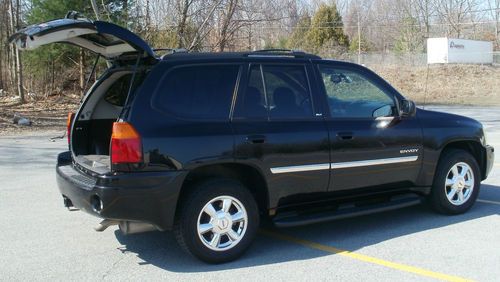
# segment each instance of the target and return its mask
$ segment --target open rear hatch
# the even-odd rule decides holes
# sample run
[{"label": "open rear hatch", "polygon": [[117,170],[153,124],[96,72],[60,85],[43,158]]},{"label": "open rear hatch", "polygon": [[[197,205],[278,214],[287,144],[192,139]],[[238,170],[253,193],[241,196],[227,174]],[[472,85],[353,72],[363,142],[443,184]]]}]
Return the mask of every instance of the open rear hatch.
[{"label": "open rear hatch", "polygon": [[147,43],[134,33],[122,27],[108,22],[100,21],[93,21],[83,18],[63,18],[29,26],[18,31],[9,38],[9,42],[14,44],[21,50],[29,50],[34,49],[40,46],[52,43],[68,43],[82,47],[100,55],[109,60],[114,59],[122,55],[132,52],[138,52],[146,57],[155,58],[155,53]]},{"label": "open rear hatch", "polygon": [[68,135],[70,139],[70,147],[74,161],[80,166],[95,173],[104,174],[111,171],[110,154],[110,144],[113,124],[120,118],[131,93],[133,93],[145,77],[145,67],[138,64],[147,62],[147,66],[157,61],[154,51],[145,41],[131,31],[111,23],[100,21],[93,21],[83,18],[78,18],[76,13],[71,12],[64,18],[29,26],[18,31],[9,38],[9,42],[16,45],[20,50],[31,50],[43,45],[54,43],[63,43],[72,44],[89,50],[120,66],[119,70],[115,68],[103,75],[85,97],[79,110],[74,119],[69,122]]},{"label": "open rear hatch", "polygon": [[[126,101],[133,96],[137,88],[140,87],[148,72],[146,66],[135,72],[129,67],[112,70],[108,72],[100,84],[94,86],[91,92],[86,98],[78,112],[77,118],[73,120],[73,123],[70,129],[71,135],[70,141],[73,160],[81,168],[91,171],[98,174],[106,174],[113,170],[129,168],[126,166],[116,166],[117,160],[112,167],[113,156],[127,156],[127,153],[134,152],[141,152],[136,155],[141,156],[130,162],[130,158],[120,161],[120,163],[138,163],[142,162],[142,146],[140,146],[140,136],[126,136],[127,141],[137,140],[135,150],[122,150],[128,148],[130,144],[122,144],[119,146],[112,146],[118,141],[117,138],[123,136],[117,129],[116,124],[127,124],[124,108],[131,103]],[[134,82],[131,88],[131,81],[135,81]]]}]

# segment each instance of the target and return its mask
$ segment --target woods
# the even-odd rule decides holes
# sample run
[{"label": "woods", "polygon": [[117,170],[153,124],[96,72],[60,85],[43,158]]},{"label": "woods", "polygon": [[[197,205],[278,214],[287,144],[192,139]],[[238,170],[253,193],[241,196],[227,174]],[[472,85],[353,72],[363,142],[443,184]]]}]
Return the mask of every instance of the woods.
[{"label": "woods", "polygon": [[[0,60],[0,89],[16,89],[17,94],[21,102],[25,102],[23,82],[23,66],[20,52],[15,48],[2,44],[0,51],[2,56]],[[17,29],[21,27],[22,20],[21,17],[21,5],[20,0],[14,1],[2,1],[0,4],[0,8],[2,12],[2,15],[0,31],[0,40],[2,43],[6,41],[9,35],[13,33]]]},{"label": "woods", "polygon": [[[21,53],[6,41],[20,27],[64,17],[68,11],[77,11],[84,17],[116,23],[133,31],[143,38],[154,48],[184,48],[190,51],[233,51],[278,48],[300,49],[333,58],[362,61],[362,54],[421,54],[425,52],[425,38],[443,36],[493,41],[498,51],[499,39],[500,0],[338,0],[334,1],[302,0],[123,0],[80,1],[73,0],[0,0],[0,88],[4,94],[19,97],[19,101],[38,100],[54,95],[82,93],[96,55],[75,47],[62,44],[44,46],[34,51]],[[101,61],[97,73],[103,72],[107,65]]]}]

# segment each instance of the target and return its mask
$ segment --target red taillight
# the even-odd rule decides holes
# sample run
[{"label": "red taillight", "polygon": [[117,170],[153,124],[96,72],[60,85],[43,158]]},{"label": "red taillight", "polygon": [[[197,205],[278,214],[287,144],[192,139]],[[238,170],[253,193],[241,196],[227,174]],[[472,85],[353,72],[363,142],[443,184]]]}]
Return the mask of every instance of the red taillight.
[{"label": "red taillight", "polygon": [[137,132],[132,125],[126,122],[114,122],[113,125],[111,141],[111,164],[134,163],[138,163],[142,162],[142,148],[140,136]]},{"label": "red taillight", "polygon": [[70,145],[71,126],[75,116],[75,113],[70,112],[68,113],[67,122],[67,133],[68,145]]}]

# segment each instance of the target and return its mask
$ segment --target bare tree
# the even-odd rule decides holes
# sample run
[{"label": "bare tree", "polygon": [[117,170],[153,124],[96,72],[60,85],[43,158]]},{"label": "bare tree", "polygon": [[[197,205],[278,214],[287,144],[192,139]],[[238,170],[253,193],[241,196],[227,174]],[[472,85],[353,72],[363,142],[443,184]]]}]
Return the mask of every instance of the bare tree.
[{"label": "bare tree", "polygon": [[204,18],[202,24],[198,26],[194,35],[194,37],[189,46],[188,50],[192,50],[199,42],[200,40],[205,38],[208,35],[209,31],[206,31],[205,28],[209,22],[218,6],[222,3],[222,0],[217,0],[217,1],[213,3],[211,8],[210,8],[209,12]]},{"label": "bare tree", "polygon": [[5,22],[8,22],[7,5],[6,1],[1,0],[0,3],[0,89],[5,89],[7,85],[7,78],[6,73],[4,70],[4,66],[7,60],[8,56],[8,45],[2,43],[7,40],[7,36],[8,28],[5,24]]},{"label": "bare tree", "polygon": [[492,17],[494,21],[494,27],[495,39],[496,47],[499,48],[500,46],[500,0],[488,0],[488,6]]},{"label": "bare tree", "polygon": [[464,22],[465,24],[467,17],[470,15],[471,9],[476,6],[468,0],[444,0],[440,1],[437,1],[436,11],[439,15],[443,23],[447,24],[447,36],[455,36],[460,39],[463,35]]},{"label": "bare tree", "polygon": [[225,9],[221,10],[218,16],[219,19],[217,36],[216,49],[221,52],[225,49],[227,43],[230,38],[238,28],[238,23],[232,20],[235,13],[238,4],[238,0],[227,0],[225,4]]},{"label": "bare tree", "polygon": [[[23,83],[23,68],[22,64],[21,55],[17,47],[13,46],[10,46],[11,54],[11,62],[10,67],[11,79],[12,85],[15,85],[16,91],[20,101],[23,103],[25,102]],[[8,7],[9,15],[8,13],[9,31],[9,36],[16,31],[21,25],[20,17],[21,13],[21,9],[20,0],[9,0]]]},{"label": "bare tree", "polygon": [[434,9],[434,1],[432,0],[415,0],[415,5],[417,17],[421,27],[423,26],[424,30],[424,34],[425,38],[429,38],[430,36],[431,22],[431,18],[432,14],[431,13]]},{"label": "bare tree", "polygon": [[187,23],[189,15],[188,13],[192,4],[193,4],[194,0],[178,0],[177,3],[177,8],[179,12],[179,20],[177,30],[179,37],[178,47],[181,48],[185,47],[187,45],[186,41],[186,37]]}]

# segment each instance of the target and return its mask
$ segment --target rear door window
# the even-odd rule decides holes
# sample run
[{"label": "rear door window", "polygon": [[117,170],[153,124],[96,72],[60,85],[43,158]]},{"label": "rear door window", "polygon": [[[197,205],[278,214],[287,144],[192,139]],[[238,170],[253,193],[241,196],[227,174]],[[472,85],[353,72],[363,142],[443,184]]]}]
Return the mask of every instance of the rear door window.
[{"label": "rear door window", "polygon": [[270,119],[307,118],[312,117],[312,106],[306,72],[304,66],[281,66],[263,65],[263,74],[269,108]]},{"label": "rear door window", "polygon": [[237,65],[195,65],[175,68],[169,72],[161,82],[154,100],[154,105],[159,109],[173,114],[177,116],[192,119],[228,120],[233,95],[240,67]]},{"label": "rear door window", "polygon": [[299,119],[312,117],[312,105],[309,86],[305,67],[301,65],[252,65],[249,71],[247,87],[244,92],[238,98],[234,114],[235,118],[264,119]]},{"label": "rear door window", "polygon": [[265,95],[265,91],[263,82],[262,78],[261,67],[260,65],[252,65],[249,71],[248,79],[248,83],[246,88],[244,92],[238,97],[238,101],[236,106],[234,115],[236,118],[259,119],[267,119],[268,115],[267,99]]}]

